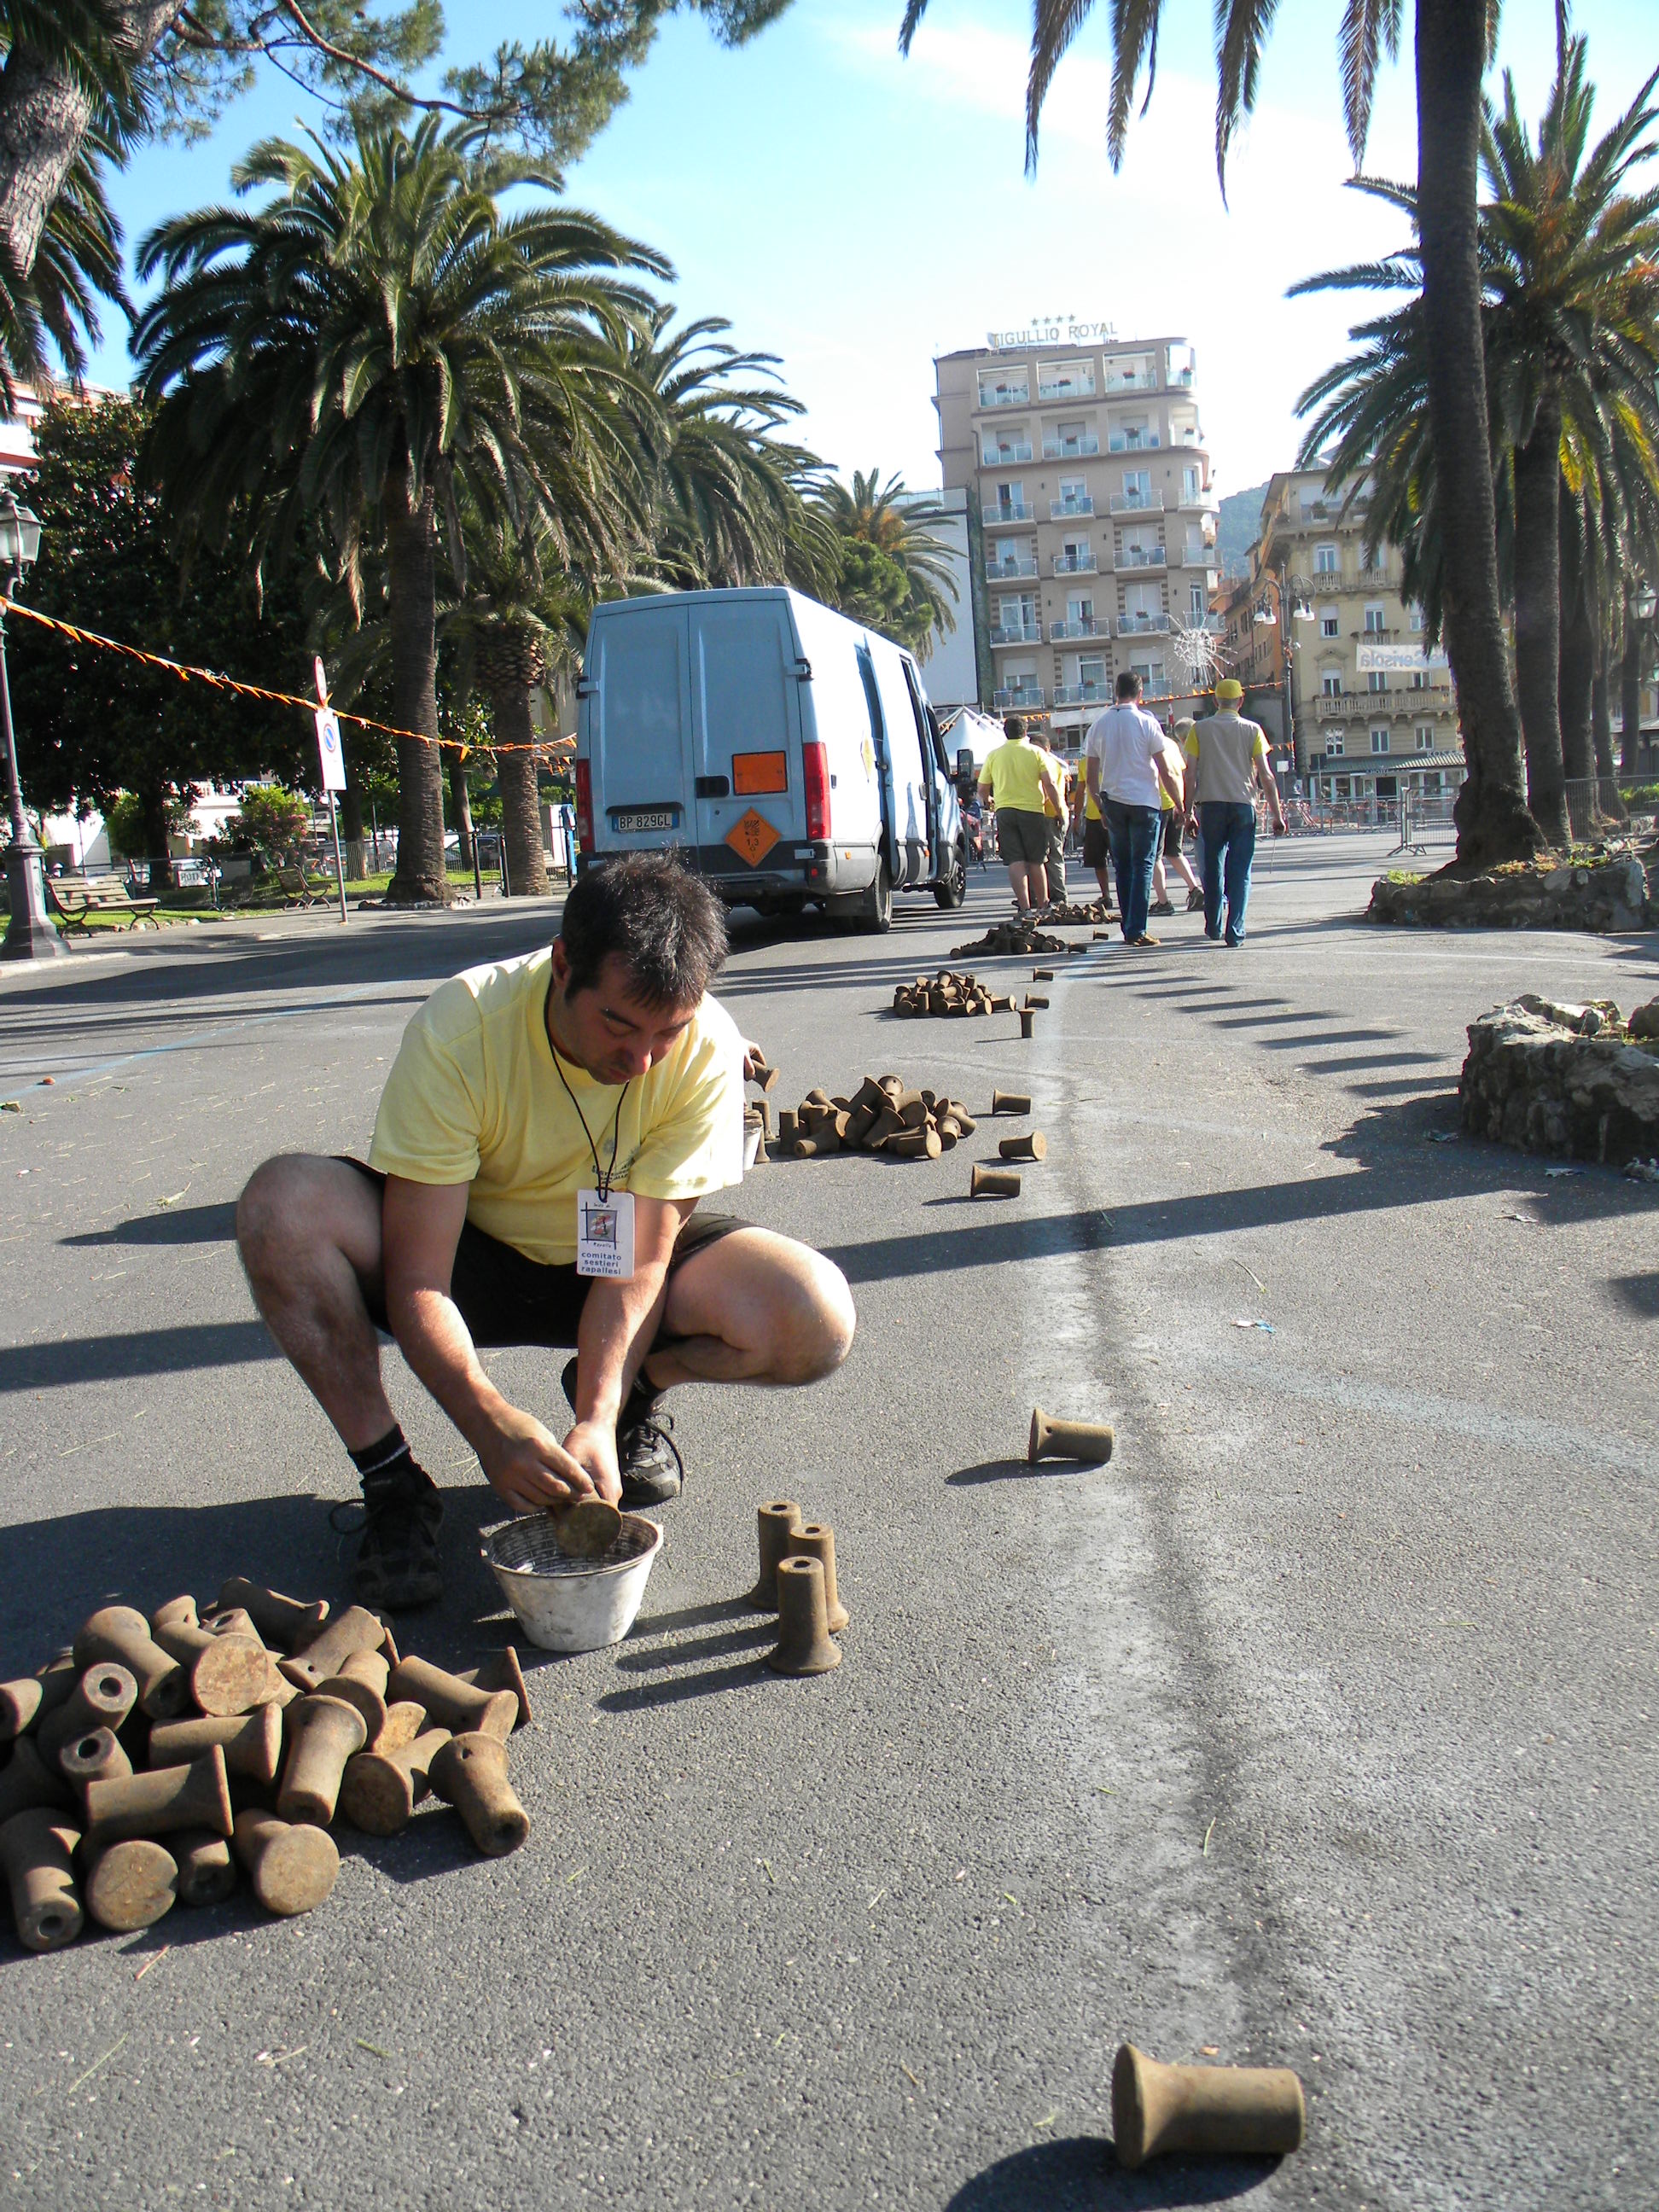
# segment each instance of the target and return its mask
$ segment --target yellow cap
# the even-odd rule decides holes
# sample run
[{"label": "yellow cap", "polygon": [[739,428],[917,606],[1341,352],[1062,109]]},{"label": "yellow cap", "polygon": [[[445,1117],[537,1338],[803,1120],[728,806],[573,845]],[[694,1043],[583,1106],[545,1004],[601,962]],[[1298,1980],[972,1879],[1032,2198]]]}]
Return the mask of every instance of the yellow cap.
[{"label": "yellow cap", "polygon": [[1240,681],[1232,678],[1222,678],[1216,687],[1216,696],[1218,701],[1235,702],[1242,700],[1243,694],[1243,688]]}]

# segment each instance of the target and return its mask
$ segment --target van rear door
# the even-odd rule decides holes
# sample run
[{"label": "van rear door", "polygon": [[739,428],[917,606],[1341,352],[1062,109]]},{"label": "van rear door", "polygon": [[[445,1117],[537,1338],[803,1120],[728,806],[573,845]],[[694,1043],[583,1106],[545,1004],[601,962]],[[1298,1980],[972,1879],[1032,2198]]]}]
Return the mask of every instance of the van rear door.
[{"label": "van rear door", "polygon": [[690,688],[696,842],[702,866],[710,873],[759,866],[778,845],[792,847],[806,835],[799,685],[803,668],[784,592],[694,599],[690,605]]},{"label": "van rear door", "polygon": [[900,651],[889,640],[871,638],[871,657],[884,726],[890,787],[890,824],[894,852],[893,872],[895,884],[927,883],[933,876],[933,810],[929,803],[932,764],[931,746],[924,754],[923,736]]},{"label": "van rear door", "polygon": [[588,754],[593,797],[595,848],[599,853],[655,848],[695,837],[690,802],[694,775],[688,613],[683,600],[621,602],[613,613],[603,605],[594,611],[584,674],[588,710]]}]

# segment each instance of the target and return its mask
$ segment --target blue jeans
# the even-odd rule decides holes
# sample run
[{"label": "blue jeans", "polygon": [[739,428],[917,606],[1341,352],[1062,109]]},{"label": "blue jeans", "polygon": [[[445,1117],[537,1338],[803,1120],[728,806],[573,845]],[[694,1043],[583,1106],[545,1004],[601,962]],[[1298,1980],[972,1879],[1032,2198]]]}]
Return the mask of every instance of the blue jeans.
[{"label": "blue jeans", "polygon": [[1146,933],[1153,871],[1158,851],[1162,818],[1159,807],[1126,805],[1107,798],[1102,806],[1109,836],[1126,941],[1132,942]]},{"label": "blue jeans", "polygon": [[1201,862],[1206,931],[1212,939],[1221,935],[1224,883],[1226,909],[1225,938],[1233,945],[1243,940],[1256,835],[1256,818],[1254,806],[1243,803],[1206,801],[1200,805]]}]

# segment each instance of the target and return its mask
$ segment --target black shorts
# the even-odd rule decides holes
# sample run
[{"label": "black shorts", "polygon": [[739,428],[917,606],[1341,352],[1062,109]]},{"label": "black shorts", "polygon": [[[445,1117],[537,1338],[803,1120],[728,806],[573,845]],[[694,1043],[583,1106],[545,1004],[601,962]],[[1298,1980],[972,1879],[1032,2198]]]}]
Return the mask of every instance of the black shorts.
[{"label": "black shorts", "polygon": [[[579,1277],[574,1265],[539,1264],[467,1221],[463,1226],[455,1252],[450,1293],[477,1347],[531,1346],[573,1348],[592,1279]],[[669,1263],[670,1276],[696,1253],[749,1224],[736,1217],[697,1211],[682,1227]],[[349,1156],[337,1156],[383,1189],[386,1174]],[[380,1332],[391,1334],[382,1298],[367,1299],[371,1319]]]},{"label": "black shorts", "polygon": [[1167,857],[1174,857],[1181,854],[1184,817],[1181,809],[1176,807],[1164,811],[1162,836],[1162,852]]},{"label": "black shorts", "polygon": [[1036,865],[1043,863],[1048,848],[1048,822],[1042,812],[1006,807],[999,811],[995,817],[999,854],[1005,863]]},{"label": "black shorts", "polygon": [[1083,860],[1085,866],[1097,872],[1108,867],[1109,848],[1106,824],[1103,819],[1085,817],[1083,840]]}]

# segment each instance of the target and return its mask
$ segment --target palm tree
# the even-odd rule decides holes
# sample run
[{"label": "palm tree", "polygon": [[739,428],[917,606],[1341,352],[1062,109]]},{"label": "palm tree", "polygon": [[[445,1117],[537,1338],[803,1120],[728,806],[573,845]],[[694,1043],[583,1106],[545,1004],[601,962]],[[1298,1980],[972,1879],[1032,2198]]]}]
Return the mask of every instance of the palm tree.
[{"label": "palm tree", "polygon": [[[896,471],[883,484],[879,468],[866,474],[854,471],[850,490],[837,479],[825,485],[814,501],[821,517],[849,558],[851,597],[874,595],[878,602],[890,602],[885,619],[925,659],[934,626],[953,630],[957,586],[949,560],[950,548],[933,530],[945,512],[935,501],[909,493]],[[878,561],[858,557],[864,548],[872,548]]]},{"label": "palm tree", "polygon": [[[1440,523],[1447,550],[1443,617],[1469,771],[1456,805],[1459,866],[1484,866],[1533,854],[1541,841],[1524,802],[1520,726],[1510,675],[1498,574],[1494,489],[1486,459],[1486,411],[1476,216],[1483,77],[1495,35],[1500,0],[1416,0],[1414,52],[1419,132],[1418,206],[1420,226],[1429,414],[1438,468]],[[1256,99],[1261,50],[1277,11],[1277,0],[1216,0],[1218,168],[1224,182],[1231,135]],[[1347,135],[1357,169],[1363,161],[1379,59],[1398,55],[1406,0],[1346,0],[1340,37]],[[1143,66],[1152,94],[1164,0],[1113,0],[1114,76],[1108,112],[1107,148],[1114,169],[1121,163]],[[1063,56],[1093,9],[1093,0],[1033,0],[1033,33],[1026,100],[1028,170],[1035,167],[1042,104]],[[907,53],[929,0],[907,0],[899,45]]]},{"label": "palm tree", "polygon": [[113,116],[84,137],[64,183],[46,215],[36,256],[27,275],[18,273],[0,252],[0,394],[9,412],[16,405],[15,379],[48,386],[54,379],[50,344],[64,370],[77,383],[86,373],[88,344],[95,344],[102,335],[95,303],[100,296],[127,308],[122,278],[121,230],[106,197],[103,171],[106,161],[118,153],[120,131]]},{"label": "palm tree", "polygon": [[320,518],[347,585],[356,590],[364,542],[382,542],[387,574],[393,721],[415,735],[398,740],[399,847],[390,898],[414,902],[446,897],[435,673],[440,517],[461,571],[460,506],[514,526],[536,512],[560,546],[620,536],[614,465],[627,462],[612,403],[611,351],[623,325],[652,302],[614,272],[624,268],[669,274],[663,258],[574,209],[502,215],[495,194],[516,185],[556,191],[556,175],[526,161],[478,158],[477,125],[442,132],[430,116],[410,135],[397,122],[360,126],[350,154],[273,139],[255,149],[234,173],[240,191],[274,186],[276,198],[254,210],[209,209],[161,226],[143,243],[140,272],[163,275],[165,288],[139,320],[133,343],[143,392],[159,404],[148,459],[173,513],[191,531],[220,535],[240,497],[258,502],[252,557],[261,579],[308,514]]}]

